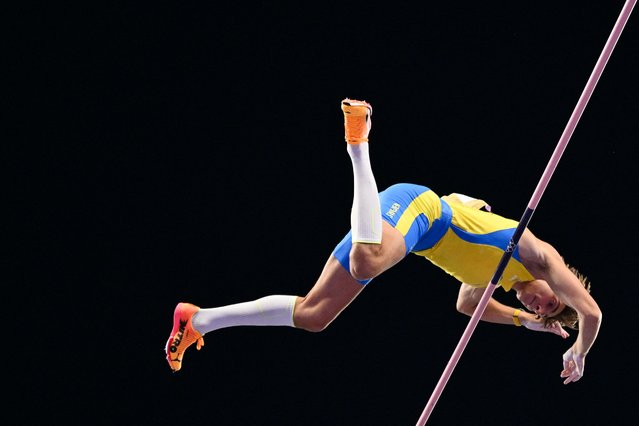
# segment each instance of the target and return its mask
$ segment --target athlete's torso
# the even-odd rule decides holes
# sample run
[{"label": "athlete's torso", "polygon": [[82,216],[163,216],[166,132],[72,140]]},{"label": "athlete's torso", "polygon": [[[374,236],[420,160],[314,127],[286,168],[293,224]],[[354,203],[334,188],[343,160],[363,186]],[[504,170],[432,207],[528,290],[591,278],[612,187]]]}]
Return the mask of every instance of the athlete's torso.
[{"label": "athlete's torso", "polygon": [[[484,287],[490,282],[517,226],[517,222],[483,210],[451,202],[452,217],[450,225],[443,237],[433,246],[429,249],[413,252],[424,257],[460,281],[473,286]],[[517,248],[516,248],[502,275],[500,285],[508,292],[516,281],[528,281],[534,279],[521,262]]]},{"label": "athlete's torso", "polygon": [[[474,199],[464,201],[454,194],[439,198],[430,188],[409,184],[398,184],[390,187],[381,194],[383,218],[401,232],[405,239],[408,251],[426,258],[440,268],[460,281],[473,286],[484,287],[490,282],[517,226],[517,222],[487,211],[480,210],[485,203]],[[520,261],[518,250],[516,248],[504,271],[500,283],[507,292],[516,281],[528,281],[534,279]]]}]

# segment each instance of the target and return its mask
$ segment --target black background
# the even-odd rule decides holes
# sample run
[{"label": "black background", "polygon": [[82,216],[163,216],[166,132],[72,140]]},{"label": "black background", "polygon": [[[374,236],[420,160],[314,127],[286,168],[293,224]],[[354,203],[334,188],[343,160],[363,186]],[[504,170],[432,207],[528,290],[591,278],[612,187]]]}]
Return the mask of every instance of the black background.
[{"label": "black background", "polygon": [[[250,300],[269,294],[306,294],[333,248],[349,228],[353,172],[345,148],[340,100],[346,97],[369,100],[374,106],[371,155],[379,189],[400,181],[426,184],[440,194],[458,191],[488,200],[496,212],[520,219],[625,2],[541,1],[537,2],[448,2],[436,5],[344,3],[338,5],[258,2],[252,4],[111,2],[105,5],[22,4],[10,25],[10,45],[17,47],[8,61],[11,116],[7,128],[16,131],[5,148],[7,241],[3,254],[7,312],[5,360],[10,380],[11,402],[27,404],[15,417],[23,424],[367,425],[410,425],[416,422],[469,319],[455,312],[456,281],[414,255],[374,281],[324,333],[314,334],[287,328],[230,328],[207,334],[202,352],[188,351],[182,371],[172,375],[163,355],[175,304],[181,300],[210,307]],[[590,278],[605,320],[580,382],[563,386],[561,356],[571,343],[549,334],[480,323],[435,408],[428,425],[568,425],[631,424],[635,411],[636,354],[635,225],[639,24],[634,11],[529,226]],[[514,297],[498,289],[494,296],[514,305]]]}]

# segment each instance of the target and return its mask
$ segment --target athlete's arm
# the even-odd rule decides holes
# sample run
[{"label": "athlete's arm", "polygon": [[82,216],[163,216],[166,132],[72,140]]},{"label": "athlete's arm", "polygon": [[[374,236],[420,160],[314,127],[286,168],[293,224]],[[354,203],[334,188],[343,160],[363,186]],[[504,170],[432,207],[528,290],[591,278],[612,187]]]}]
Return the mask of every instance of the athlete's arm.
[{"label": "athlete's arm", "polygon": [[543,241],[537,240],[543,256],[545,267],[539,269],[538,275],[546,280],[553,291],[561,301],[570,306],[578,313],[579,321],[579,331],[574,344],[563,356],[564,369],[560,375],[565,378],[565,384],[579,380],[583,375],[585,358],[597,338],[602,319],[602,313],[598,305],[576,276],[568,268],[555,248]]},{"label": "athlete's arm", "polygon": [[[516,308],[503,304],[491,297],[481,317],[482,322],[483,321],[499,324],[514,325],[513,318],[513,314]],[[459,292],[456,306],[458,311],[471,317],[483,296],[485,288],[478,288],[462,283]],[[522,326],[534,331],[541,331],[553,333],[565,338],[570,335],[558,324],[551,327],[545,327],[543,319],[539,318],[534,314],[521,309],[519,316]]]}]

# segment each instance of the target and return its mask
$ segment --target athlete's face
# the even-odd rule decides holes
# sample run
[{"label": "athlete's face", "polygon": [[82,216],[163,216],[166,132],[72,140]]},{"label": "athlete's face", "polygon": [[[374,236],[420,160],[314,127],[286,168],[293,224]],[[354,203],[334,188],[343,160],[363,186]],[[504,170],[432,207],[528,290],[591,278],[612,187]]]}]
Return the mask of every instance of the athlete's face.
[{"label": "athlete's face", "polygon": [[554,293],[546,281],[542,280],[533,280],[518,286],[516,297],[528,310],[543,317],[551,317],[556,315],[562,311],[565,306]]}]

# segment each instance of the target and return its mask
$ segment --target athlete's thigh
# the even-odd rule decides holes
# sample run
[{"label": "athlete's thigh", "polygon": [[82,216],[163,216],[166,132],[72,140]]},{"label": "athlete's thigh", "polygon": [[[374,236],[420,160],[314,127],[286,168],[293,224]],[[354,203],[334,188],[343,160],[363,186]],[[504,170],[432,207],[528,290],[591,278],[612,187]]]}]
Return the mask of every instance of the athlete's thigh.
[{"label": "athlete's thigh", "polygon": [[332,254],[327,261],[318,279],[315,284],[300,303],[300,308],[311,311],[312,314],[318,314],[333,319],[355,299],[365,286],[353,278]]},{"label": "athlete's thigh", "polygon": [[382,227],[382,248],[381,252],[382,272],[390,268],[402,260],[407,255],[406,244],[405,240],[401,233],[397,229],[387,222],[383,220]]}]

